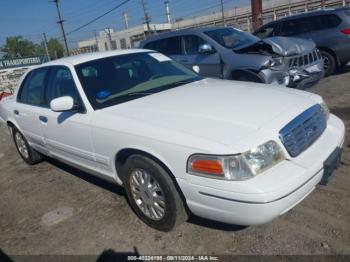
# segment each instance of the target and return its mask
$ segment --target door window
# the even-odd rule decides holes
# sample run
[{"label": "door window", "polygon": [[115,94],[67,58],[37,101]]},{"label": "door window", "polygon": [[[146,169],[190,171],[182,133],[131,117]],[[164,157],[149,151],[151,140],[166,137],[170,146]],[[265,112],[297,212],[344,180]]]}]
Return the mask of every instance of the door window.
[{"label": "door window", "polygon": [[49,105],[52,100],[59,97],[65,96],[69,96],[73,98],[74,102],[74,104],[78,105],[81,104],[80,96],[77,89],[73,78],[71,73],[69,69],[65,67],[53,67],[51,70],[50,74],[48,87],[46,91],[47,104]]},{"label": "door window", "polygon": [[41,106],[45,104],[44,98],[45,88],[47,76],[48,68],[46,67],[42,68],[36,69],[29,73],[29,74],[24,81],[19,92],[18,101],[24,103],[37,106]]},{"label": "door window", "polygon": [[285,36],[289,36],[301,34],[306,33],[313,31],[326,29],[331,28],[338,26],[341,22],[341,19],[337,16],[333,14],[328,14],[330,15],[321,15],[308,17],[292,20],[287,21],[283,23],[281,30],[281,35]]},{"label": "door window", "polygon": [[146,49],[156,50],[157,51],[167,55],[180,55],[182,54],[181,41],[181,37],[169,37],[171,38],[167,38],[159,40],[154,41],[146,44],[144,47]]},{"label": "door window", "polygon": [[185,35],[187,36],[183,36],[185,48],[185,53],[188,55],[194,55],[199,54],[198,49],[199,51],[199,46],[206,43],[203,39],[195,35]]},{"label": "door window", "polygon": [[283,22],[281,30],[281,35],[286,36],[291,36],[300,34],[307,33],[313,30],[313,26],[312,17],[309,17],[305,18],[298,19],[292,20],[290,20]]},{"label": "door window", "polygon": [[340,18],[337,16],[333,14],[329,14],[331,15],[322,15],[314,17],[313,22],[315,29],[313,30],[319,30],[331,28],[338,26],[341,22]]},{"label": "door window", "polygon": [[267,26],[261,29],[257,32],[254,34],[258,37],[263,39],[264,38],[275,36],[276,32],[277,25],[270,25],[268,26]]}]

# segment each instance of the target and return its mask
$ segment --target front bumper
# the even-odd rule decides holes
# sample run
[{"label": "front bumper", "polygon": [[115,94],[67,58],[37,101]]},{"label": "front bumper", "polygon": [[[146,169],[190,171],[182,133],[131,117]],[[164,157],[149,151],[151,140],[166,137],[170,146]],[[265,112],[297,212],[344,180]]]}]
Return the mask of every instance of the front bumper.
[{"label": "front bumper", "polygon": [[218,181],[211,179],[200,177],[196,177],[190,180],[179,180],[178,183],[184,194],[189,208],[196,215],[210,219],[231,224],[248,225],[262,224],[268,222],[291,209],[299,203],[311,193],[320,182],[324,173],[323,164],[328,157],[337,147],[341,147],[344,141],[345,127],[341,120],[333,115],[329,118],[327,128],[317,141],[296,158],[284,161],[262,174],[252,179],[244,181]]},{"label": "front bumper", "polygon": [[290,77],[290,81],[288,87],[292,88],[301,89],[305,89],[311,87],[315,85],[323,78],[325,72],[321,71],[310,73],[297,71],[295,72],[292,71]]}]

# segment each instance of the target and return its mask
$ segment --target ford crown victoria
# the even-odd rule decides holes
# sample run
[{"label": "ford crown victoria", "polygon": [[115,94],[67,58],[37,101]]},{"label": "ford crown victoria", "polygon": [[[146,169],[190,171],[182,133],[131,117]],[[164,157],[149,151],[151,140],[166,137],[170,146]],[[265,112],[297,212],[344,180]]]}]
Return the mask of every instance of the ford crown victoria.
[{"label": "ford crown victoria", "polygon": [[43,159],[43,155],[54,158],[124,186],[128,200],[135,213],[147,224],[159,230],[168,231],[185,220],[190,213],[213,220],[243,225],[252,225],[266,223],[291,209],[312,192],[319,183],[326,184],[329,176],[338,165],[344,138],[344,123],[330,112],[321,97],[307,92],[260,84],[203,78],[162,54],[147,50],[123,50],[69,57],[47,63],[33,69],[24,75],[14,95],[6,98],[0,102],[0,119],[8,126],[19,154],[29,164],[35,164]]}]

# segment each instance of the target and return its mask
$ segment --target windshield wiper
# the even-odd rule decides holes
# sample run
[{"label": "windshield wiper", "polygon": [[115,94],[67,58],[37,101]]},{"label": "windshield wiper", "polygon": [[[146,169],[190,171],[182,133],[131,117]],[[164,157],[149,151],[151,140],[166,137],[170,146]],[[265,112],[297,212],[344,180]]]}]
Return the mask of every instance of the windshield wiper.
[{"label": "windshield wiper", "polygon": [[133,93],[128,93],[121,96],[119,97],[130,96],[135,96],[142,95],[140,96],[145,95],[150,95],[154,93],[152,92],[131,92]]}]

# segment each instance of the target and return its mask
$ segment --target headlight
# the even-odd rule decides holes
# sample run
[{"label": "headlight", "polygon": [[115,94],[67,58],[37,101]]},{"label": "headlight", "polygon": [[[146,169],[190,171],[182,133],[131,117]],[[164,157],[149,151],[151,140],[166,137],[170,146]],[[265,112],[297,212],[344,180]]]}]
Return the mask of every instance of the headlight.
[{"label": "headlight", "polygon": [[267,61],[266,61],[264,65],[266,68],[270,68],[282,65],[283,63],[283,58],[281,57],[279,58],[271,58]]},{"label": "headlight", "polygon": [[320,105],[322,109],[322,110],[325,115],[327,120],[328,120],[330,113],[330,111],[326,103],[323,101],[323,103],[322,101]]},{"label": "headlight", "polygon": [[270,168],[285,159],[284,153],[278,144],[274,141],[268,141],[268,142],[248,151],[238,155],[224,156],[208,155],[196,154],[191,156],[188,161],[187,170],[189,174],[221,179],[232,180],[242,180],[251,178],[261,173],[267,169]]}]

